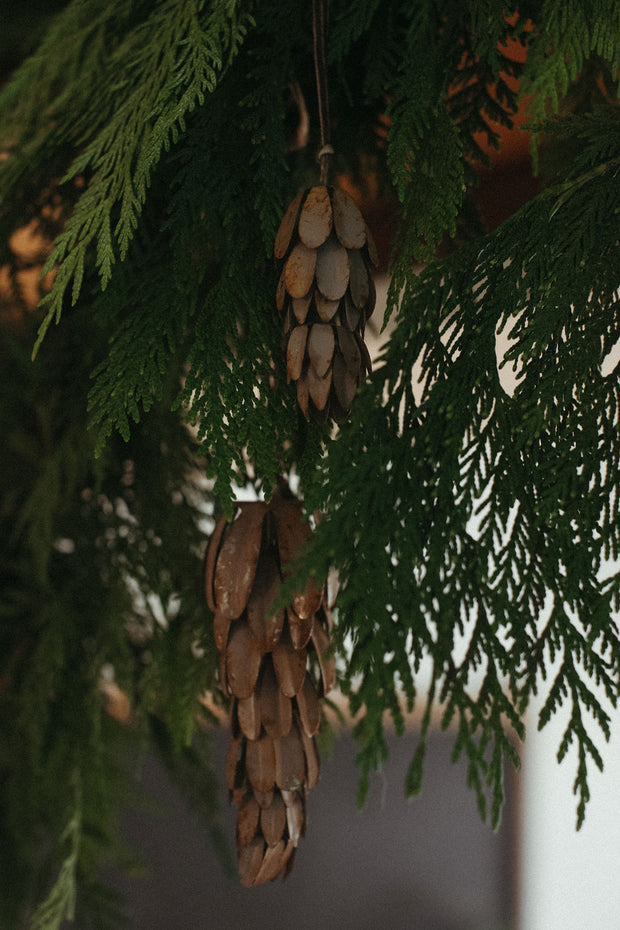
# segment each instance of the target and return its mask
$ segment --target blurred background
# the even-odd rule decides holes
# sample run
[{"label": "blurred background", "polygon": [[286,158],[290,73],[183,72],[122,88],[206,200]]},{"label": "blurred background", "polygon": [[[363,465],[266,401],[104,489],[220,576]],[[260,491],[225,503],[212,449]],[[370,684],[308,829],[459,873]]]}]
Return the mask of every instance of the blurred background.
[{"label": "blurred background", "polygon": [[[149,871],[138,878],[112,874],[113,885],[127,896],[131,926],[138,930],[191,930],[252,928],[256,930],[315,930],[373,930],[378,927],[411,930],[616,930],[620,911],[620,888],[616,872],[620,851],[619,752],[620,714],[612,722],[612,742],[604,748],[605,772],[591,774],[591,798],[583,828],[576,833],[576,802],[571,790],[576,761],[569,756],[559,767],[555,755],[563,727],[556,719],[541,733],[536,732],[536,717],[531,714],[520,773],[506,772],[507,801],[498,833],[480,820],[474,795],[466,785],[466,765],[450,762],[454,735],[435,731],[430,739],[421,797],[411,802],[404,798],[404,778],[413,750],[415,733],[389,738],[390,760],[373,778],[364,810],[356,809],[355,745],[346,729],[334,743],[332,757],[323,760],[321,781],[310,797],[307,835],[300,844],[294,869],[286,881],[246,890],[224,874],[200,820],[169,782],[160,763],[147,759],[141,782],[146,795],[156,799],[159,810],[148,815],[134,811],[125,815],[126,840],[143,855]],[[225,832],[234,837],[235,811],[221,789]],[[219,732],[216,743],[219,772],[223,771],[227,733]]]},{"label": "blurred background", "polygon": [[[364,810],[356,808],[355,745],[346,729],[334,743],[331,758],[323,758],[321,780],[308,799],[308,830],[298,849],[294,870],[286,880],[246,890],[223,874],[199,821],[170,786],[160,765],[153,759],[148,761],[143,774],[143,786],[162,806],[161,814],[147,818],[134,812],[126,817],[127,838],[150,864],[150,875],[133,881],[117,875],[114,884],[128,896],[132,926],[141,930],[166,930],[173,927],[195,930],[217,926],[225,930],[247,927],[256,930],[314,930],[374,930],[379,927],[406,930],[506,930],[517,926],[519,871],[517,846],[519,795],[513,776],[508,776],[508,801],[500,831],[496,834],[480,820],[473,793],[467,788],[465,766],[451,764],[452,740],[436,732],[430,740],[422,796],[412,803],[405,800],[403,787],[414,744],[413,733],[401,739],[390,738],[390,761],[373,778]],[[226,736],[223,732],[217,739],[218,764],[223,771]],[[235,811],[231,805],[223,822],[230,836],[234,837]]]}]

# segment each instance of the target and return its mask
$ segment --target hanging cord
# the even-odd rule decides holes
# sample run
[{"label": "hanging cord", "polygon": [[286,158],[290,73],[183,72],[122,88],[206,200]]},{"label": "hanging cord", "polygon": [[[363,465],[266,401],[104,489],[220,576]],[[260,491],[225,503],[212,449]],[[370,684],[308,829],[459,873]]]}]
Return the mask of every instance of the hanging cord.
[{"label": "hanging cord", "polygon": [[330,133],[329,100],[326,49],[326,25],[328,0],[312,0],[313,22],[314,57],[321,144],[321,148],[317,156],[320,166],[320,183],[325,186],[328,177],[330,160],[335,152],[329,141]]}]

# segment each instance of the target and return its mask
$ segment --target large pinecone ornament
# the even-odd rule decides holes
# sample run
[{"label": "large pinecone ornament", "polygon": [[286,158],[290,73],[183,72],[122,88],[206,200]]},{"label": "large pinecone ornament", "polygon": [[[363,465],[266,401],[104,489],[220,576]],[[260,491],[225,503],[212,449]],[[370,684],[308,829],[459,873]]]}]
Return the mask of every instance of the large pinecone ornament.
[{"label": "large pinecone ornament", "polygon": [[348,414],[358,386],[371,367],[370,357],[363,338],[366,322],[374,310],[376,295],[370,268],[378,263],[374,242],[362,216],[353,199],[343,190],[319,184],[300,192],[288,208],[277,233],[274,250],[275,257],[282,267],[276,295],[276,303],[288,335],[287,352],[287,380],[296,382],[298,402],[306,418],[323,422],[331,417],[338,421]]},{"label": "large pinecone ornament", "polygon": [[327,657],[330,621],[324,593],[310,581],[304,591],[295,595],[288,607],[275,611],[271,609],[283,579],[290,573],[290,566],[312,531],[302,518],[300,501],[275,496],[271,503],[255,502],[238,504],[233,521],[219,520],[210,541],[206,558],[206,598],[214,613],[215,642],[220,653],[220,680],[223,690],[232,697],[231,738],[226,767],[227,784],[237,805],[237,852],[241,883],[246,886],[257,885],[290,873],[298,841],[305,831],[307,794],[318,781],[320,761],[315,737],[322,719],[319,698],[333,686],[335,674],[333,659]]}]

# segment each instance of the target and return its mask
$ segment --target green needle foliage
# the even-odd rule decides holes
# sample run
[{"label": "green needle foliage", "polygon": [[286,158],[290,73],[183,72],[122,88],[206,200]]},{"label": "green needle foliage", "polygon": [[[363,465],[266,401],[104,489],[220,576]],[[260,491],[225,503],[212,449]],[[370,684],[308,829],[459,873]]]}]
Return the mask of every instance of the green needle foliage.
[{"label": "green needle foliage", "polygon": [[[13,292],[10,317],[2,297],[0,572],[0,830],[0,923],[50,929],[73,915],[80,926],[113,927],[122,909],[101,884],[101,867],[108,858],[133,864],[116,830],[119,802],[132,792],[126,759],[153,746],[204,819],[225,864],[201,693],[214,686],[217,657],[200,583],[200,562],[216,507],[231,514],[235,482],[271,494],[279,476],[296,469],[309,509],[323,512],[305,567],[322,575],[334,565],[342,579],[334,630],[344,689],[358,713],[362,801],[373,769],[386,758],[385,711],[402,733],[406,711],[421,705],[422,728],[404,788],[412,795],[421,788],[426,734],[436,711],[454,733],[454,757],[464,756],[482,814],[499,823],[506,759],[516,766],[525,710],[538,695],[541,727],[562,708],[568,720],[557,757],[576,756],[577,825],[583,823],[591,764],[599,767],[620,689],[618,617],[619,380],[613,353],[619,329],[620,13],[612,0],[507,4],[492,0],[330,0],[328,54],[335,172],[373,183],[398,209],[388,305],[397,325],[379,364],[338,432],[304,423],[289,385],[274,298],[273,242],[284,208],[300,187],[317,181],[318,124],[310,7],[278,0],[71,0],[40,11],[41,44],[13,72],[0,94],[0,267]],[[527,96],[543,191],[497,229],[481,234],[470,205],[476,170],[512,122],[521,94]],[[27,310],[12,233],[27,223],[49,238],[46,288],[37,311]],[[123,723],[111,714],[104,695],[111,674],[129,702]],[[527,53],[522,64],[511,51],[516,41]],[[306,112],[310,136],[299,139]]]},{"label": "green needle foliage", "polygon": [[[617,511],[620,445],[617,434],[619,401],[617,369],[607,373],[603,362],[616,343],[620,262],[616,159],[607,160],[612,136],[620,143],[620,114],[614,109],[610,114],[570,119],[571,128],[587,143],[567,171],[567,181],[544,192],[493,233],[405,281],[397,328],[374,379],[360,399],[353,420],[330,447],[311,501],[328,511],[317,532],[315,550],[320,560],[341,566],[340,632],[354,641],[349,673],[362,677],[351,692],[354,708],[365,704],[379,715],[378,694],[402,728],[399,694],[403,689],[412,708],[416,695],[414,671],[425,657],[432,662],[432,692],[443,702],[443,726],[457,718],[456,754],[467,753],[470,779],[485,810],[485,784],[492,788],[492,820],[497,823],[502,801],[501,754],[517,761],[506,727],[523,737],[522,714],[552,668],[554,673],[540,715],[541,727],[560,706],[567,705],[571,716],[559,750],[560,760],[573,742],[578,752],[578,824],[586,812],[588,762],[603,766],[587,720],[609,737],[609,717],[600,695],[616,706],[620,657],[616,613],[618,606],[618,536]],[[377,738],[379,717],[368,713],[358,724],[364,772],[372,768],[386,747]],[[418,790],[423,741],[409,775],[411,790]],[[507,332],[511,346],[499,365],[496,345],[501,331]],[[514,391],[503,378],[503,369],[514,365],[518,374]]]}]

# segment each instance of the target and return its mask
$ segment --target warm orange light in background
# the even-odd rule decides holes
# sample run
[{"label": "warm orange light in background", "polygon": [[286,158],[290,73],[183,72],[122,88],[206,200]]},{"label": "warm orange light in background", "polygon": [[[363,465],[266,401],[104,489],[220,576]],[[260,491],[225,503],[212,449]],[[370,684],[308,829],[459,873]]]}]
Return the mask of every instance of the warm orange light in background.
[{"label": "warm orange light in background", "polygon": [[[489,119],[490,128],[498,135],[498,149],[488,143],[486,134],[482,132],[474,134],[474,139],[491,163],[487,168],[479,163],[473,164],[479,179],[479,185],[473,192],[473,198],[489,231],[495,228],[540,191],[540,184],[533,174],[530,150],[531,133],[523,128],[529,119],[527,110],[530,98],[525,97],[520,100],[510,128]],[[378,196],[376,178],[370,174],[366,179],[367,192],[363,194],[347,176],[338,176],[337,183],[350,193],[362,208],[376,241],[380,257],[380,269],[385,270],[388,263],[396,209],[393,202],[382,201]],[[514,61],[524,63],[528,49],[515,39],[509,39],[505,45],[499,46],[506,57]],[[378,137],[386,140],[390,122],[384,114],[377,129]],[[519,90],[519,81],[503,72],[502,78],[513,92]],[[516,15],[507,20],[512,24],[517,20]],[[528,20],[524,27],[526,31],[532,28]]]},{"label": "warm orange light in background", "polygon": [[[514,162],[522,159],[529,162],[531,133],[523,129],[528,120],[527,109],[530,98],[524,98],[520,100],[517,112],[512,117],[513,128],[508,128],[494,121],[489,120],[490,127],[497,133],[499,140],[499,149],[488,144],[484,133],[474,134],[474,139],[489,158],[492,165],[499,165],[509,162]],[[506,44],[497,46],[505,56],[515,62],[524,63],[527,56],[527,48],[515,39],[509,38]],[[513,77],[501,71],[502,78],[513,92],[519,92],[519,82]],[[514,15],[506,20],[513,26],[518,17]],[[531,31],[531,24],[528,20],[524,27],[526,31]]]},{"label": "warm orange light in background", "polygon": [[22,321],[23,313],[33,311],[42,297],[52,287],[54,272],[49,272],[41,279],[41,273],[44,263],[52,248],[52,242],[41,232],[38,220],[32,219],[29,223],[15,231],[9,239],[9,246],[15,257],[17,269],[12,273],[9,264],[0,267],[0,322],[12,328],[18,327]]}]

